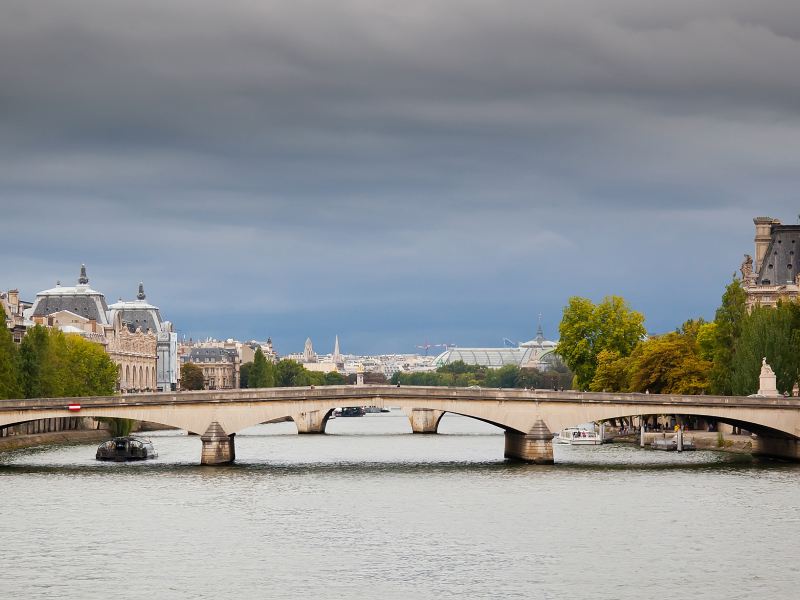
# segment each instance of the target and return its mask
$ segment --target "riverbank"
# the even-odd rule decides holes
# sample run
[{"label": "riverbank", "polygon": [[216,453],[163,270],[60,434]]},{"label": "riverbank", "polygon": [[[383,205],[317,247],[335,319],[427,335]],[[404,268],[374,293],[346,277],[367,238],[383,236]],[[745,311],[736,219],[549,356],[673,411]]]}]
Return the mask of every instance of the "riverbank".
[{"label": "riverbank", "polygon": [[110,437],[108,430],[103,429],[99,430],[75,430],[34,434],[17,435],[0,438],[0,452],[28,448],[37,446],[66,444],[73,443],[85,443],[105,440]]},{"label": "riverbank", "polygon": [[[737,453],[751,453],[753,448],[753,438],[749,435],[725,434],[718,432],[696,431],[685,431],[685,439],[693,441],[697,449],[710,450]],[[632,435],[617,437],[612,442],[614,443],[640,444],[639,433]],[[645,443],[648,447],[654,439],[664,439],[665,432],[646,432],[645,437]],[[674,432],[666,432],[666,437],[670,438],[674,436]]]}]

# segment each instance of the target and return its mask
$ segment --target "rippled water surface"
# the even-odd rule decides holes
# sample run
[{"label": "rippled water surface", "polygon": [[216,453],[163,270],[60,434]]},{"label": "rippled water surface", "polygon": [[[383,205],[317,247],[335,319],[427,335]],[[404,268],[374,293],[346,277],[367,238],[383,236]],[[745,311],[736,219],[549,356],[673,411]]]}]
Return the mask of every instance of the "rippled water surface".
[{"label": "rippled water surface", "polygon": [[800,598],[800,467],[711,452],[659,453],[622,445],[556,448],[556,466],[548,467],[504,463],[502,432],[479,422],[447,414],[440,426],[441,435],[411,435],[406,417],[395,413],[330,421],[327,435],[298,435],[292,422],[258,426],[236,436],[237,465],[226,467],[199,467],[200,440],[175,431],[151,434],[160,457],[153,462],[125,464],[95,462],[95,444],[41,448],[0,454],[0,595],[11,598],[537,598]]}]

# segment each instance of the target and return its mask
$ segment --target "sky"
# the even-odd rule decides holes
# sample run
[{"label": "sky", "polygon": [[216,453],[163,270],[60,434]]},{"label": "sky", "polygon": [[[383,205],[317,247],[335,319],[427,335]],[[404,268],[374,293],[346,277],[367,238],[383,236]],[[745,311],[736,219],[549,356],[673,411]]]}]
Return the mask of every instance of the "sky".
[{"label": "sky", "polygon": [[84,262],[92,285],[112,300],[135,297],[138,281],[182,336],[250,339],[271,336],[279,353],[299,352],[310,335],[318,352],[329,352],[338,333],[344,353],[414,352],[419,345],[497,346],[534,337],[540,312],[546,337],[554,339],[568,297],[620,295],[644,315],[650,333],[667,331],[694,317],[712,318],[725,286],[753,246],[753,216],[769,216],[796,224],[800,207],[800,6],[795,0],[557,0],[459,0],[219,1],[0,0],[0,289],[19,288],[28,301],[57,282],[74,283]]}]

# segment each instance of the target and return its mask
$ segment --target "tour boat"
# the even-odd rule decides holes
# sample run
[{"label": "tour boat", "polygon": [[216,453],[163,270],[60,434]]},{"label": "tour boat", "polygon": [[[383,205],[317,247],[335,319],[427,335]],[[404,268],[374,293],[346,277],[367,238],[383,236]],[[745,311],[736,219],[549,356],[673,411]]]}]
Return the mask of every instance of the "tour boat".
[{"label": "tour boat", "polygon": [[603,443],[602,437],[599,433],[585,429],[579,428],[566,428],[556,435],[553,441],[560,444],[579,445],[598,445]]},{"label": "tour boat", "polygon": [[360,417],[365,415],[365,409],[362,407],[342,407],[341,410],[338,410],[333,413],[336,417]]},{"label": "tour boat", "polygon": [[103,442],[99,445],[96,453],[96,459],[120,462],[125,461],[144,460],[158,457],[152,443],[149,439],[131,436],[119,437]]}]

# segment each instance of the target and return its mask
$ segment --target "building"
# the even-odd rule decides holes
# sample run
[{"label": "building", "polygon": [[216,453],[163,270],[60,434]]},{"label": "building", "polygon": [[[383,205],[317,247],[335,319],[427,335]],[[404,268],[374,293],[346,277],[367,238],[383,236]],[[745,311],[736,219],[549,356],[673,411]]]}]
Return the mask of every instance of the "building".
[{"label": "building", "polygon": [[101,344],[118,368],[118,389],[123,392],[144,391],[155,391],[157,384],[157,339],[154,331],[144,331],[140,326],[132,330],[124,321],[118,312],[110,310],[103,294],[90,287],[85,265],[81,265],[80,275],[76,286],[62,286],[58,281],[56,287],[39,292],[31,307],[23,313],[30,323],[61,329],[64,333],[80,335],[91,341]]},{"label": "building", "polygon": [[7,292],[0,292],[0,307],[2,310],[6,326],[11,332],[14,343],[21,343],[28,325],[24,316],[24,312],[32,307],[32,303],[27,302],[20,300],[18,289],[14,289]]},{"label": "building", "polygon": [[549,364],[555,357],[554,351],[558,343],[544,339],[540,316],[536,339],[521,343],[517,347],[473,348],[450,347],[436,357],[434,363],[438,368],[461,360],[468,365],[477,365],[495,369],[508,365],[513,365],[523,368],[535,368],[541,370],[547,370]]},{"label": "building", "polygon": [[172,323],[162,319],[159,308],[147,302],[143,284],[140,281],[136,300],[125,301],[121,299],[108,307],[108,313],[111,321],[118,316],[130,332],[134,333],[139,330],[156,335],[157,367],[156,365],[156,390],[161,391],[174,391],[178,389],[179,380],[178,351],[177,335],[173,329]]},{"label": "building", "polygon": [[186,354],[181,355],[182,363],[193,363],[202,369],[204,380],[204,388],[209,390],[238,388],[240,383],[240,360],[238,352],[234,349],[218,347],[191,347]]},{"label": "building", "polygon": [[757,305],[774,307],[780,299],[796,299],[800,293],[800,276],[796,254],[800,249],[800,225],[784,225],[777,219],[769,217],[755,217],[754,221],[755,227],[755,259],[746,253],[741,267],[742,285],[747,295],[747,304],[748,310]]},{"label": "building", "polygon": [[307,371],[312,371],[325,373],[334,372],[340,372],[344,370],[344,359],[340,351],[338,334],[335,339],[333,353],[328,355],[320,356],[314,351],[311,339],[307,338],[304,347],[304,351],[302,355],[297,355],[297,359]]}]

